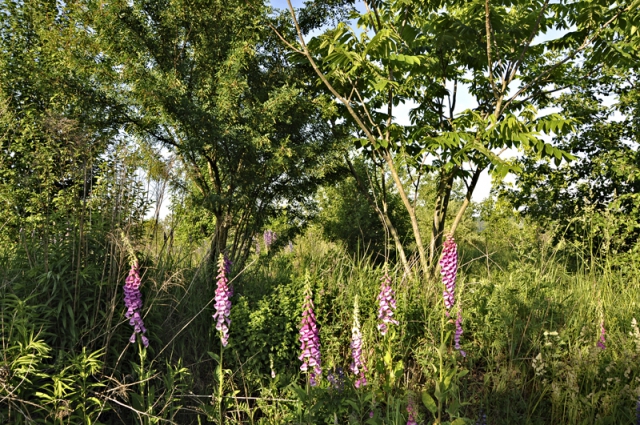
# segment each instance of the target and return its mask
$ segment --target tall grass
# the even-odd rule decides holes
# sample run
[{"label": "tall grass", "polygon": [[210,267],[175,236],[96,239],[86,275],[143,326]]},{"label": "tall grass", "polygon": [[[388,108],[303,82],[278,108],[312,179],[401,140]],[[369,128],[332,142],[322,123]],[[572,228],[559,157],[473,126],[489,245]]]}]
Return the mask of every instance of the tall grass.
[{"label": "tall grass", "polygon": [[[109,348],[77,357],[82,351],[67,357],[48,349],[57,338],[41,315],[48,307],[8,290],[18,277],[5,270],[2,294],[2,366],[11,371],[0,385],[0,418],[28,418],[41,423],[64,423],[66,403],[78,410],[80,392],[89,392],[98,402],[83,407],[93,419],[103,423],[201,423],[207,420],[218,422],[220,416],[211,397],[221,378],[225,423],[277,424],[286,423],[406,423],[409,398],[415,400],[418,422],[433,423],[435,417],[421,400],[424,393],[435,394],[443,312],[441,282],[403,275],[402,270],[390,268],[397,300],[395,337],[383,338],[377,330],[377,297],[383,265],[365,256],[353,257],[312,229],[294,241],[294,252],[277,244],[267,253],[250,257],[245,268],[232,270],[234,291],[229,344],[224,353],[224,374],[216,375],[216,357],[221,345],[212,320],[215,268],[207,263],[207,250],[177,245],[140,244],[145,318],[151,343],[145,358],[145,372],[141,371],[137,348],[126,343],[129,332],[121,304],[114,305],[111,326],[82,329],[90,336],[111,335]],[[484,413],[488,424],[617,424],[634,422],[636,401],[640,393],[640,332],[632,324],[640,298],[640,272],[632,250],[623,262],[619,257],[589,258],[589,267],[568,268],[564,247],[527,228],[514,231],[507,260],[494,258],[489,264],[481,254],[491,249],[477,239],[461,243],[462,264],[456,296],[462,304],[464,331],[461,343],[468,357],[456,356],[451,339],[447,339],[446,354],[460,374],[443,407],[443,420],[473,423]],[[315,311],[320,328],[324,376],[318,388],[305,390],[305,377],[300,372],[298,329],[302,311],[304,279],[308,273],[313,288]],[[369,385],[356,391],[348,371],[354,297],[358,296]],[[76,390],[39,396],[36,386],[47,388],[64,377]],[[597,347],[602,319],[606,328],[606,350]],[[337,376],[342,369],[345,375],[344,386],[327,381],[329,372]],[[382,358],[387,345],[393,355],[389,364]]]}]

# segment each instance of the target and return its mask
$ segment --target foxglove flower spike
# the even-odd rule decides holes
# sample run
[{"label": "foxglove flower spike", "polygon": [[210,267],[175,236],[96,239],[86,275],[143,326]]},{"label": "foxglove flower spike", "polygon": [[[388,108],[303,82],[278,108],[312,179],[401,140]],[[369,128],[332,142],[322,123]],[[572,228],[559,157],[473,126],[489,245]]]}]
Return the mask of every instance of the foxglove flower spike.
[{"label": "foxglove flower spike", "polygon": [[440,261],[442,280],[445,287],[443,293],[444,303],[447,315],[449,315],[449,311],[455,303],[455,288],[457,272],[457,246],[452,235],[448,234],[446,237],[443,247],[442,256]]},{"label": "foxglove flower spike", "polygon": [[215,293],[215,306],[216,312],[212,317],[217,320],[216,329],[221,332],[221,342],[224,347],[226,347],[228,343],[229,333],[229,328],[231,321],[229,317],[230,315],[231,304],[230,297],[234,294],[228,283],[228,276],[230,272],[231,263],[226,255],[220,254],[218,264],[217,287]]},{"label": "foxglove flower spike", "polygon": [[126,309],[125,316],[129,320],[129,324],[135,329],[129,340],[131,343],[135,343],[136,339],[136,334],[140,334],[142,342],[145,348],[148,347],[149,343],[148,338],[143,335],[146,331],[141,314],[142,304],[142,299],[140,289],[141,281],[137,261],[133,261],[129,274],[125,280],[124,291],[124,300]]},{"label": "foxglove flower spike", "polygon": [[400,323],[392,317],[396,308],[395,293],[391,286],[392,281],[385,269],[385,273],[382,279],[381,290],[377,298],[379,306],[378,315],[378,319],[382,322],[377,325],[378,329],[383,336],[388,332],[389,326],[391,324],[397,325]]}]

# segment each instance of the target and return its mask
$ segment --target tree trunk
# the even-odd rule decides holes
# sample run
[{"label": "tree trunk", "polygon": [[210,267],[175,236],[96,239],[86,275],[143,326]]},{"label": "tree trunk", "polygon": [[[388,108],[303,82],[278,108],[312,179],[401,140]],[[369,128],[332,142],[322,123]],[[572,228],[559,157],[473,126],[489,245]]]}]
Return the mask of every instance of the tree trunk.
[{"label": "tree trunk", "polygon": [[379,208],[375,201],[368,192],[366,187],[360,178],[351,162],[346,157],[346,160],[351,172],[355,179],[358,187],[369,204],[376,212],[382,224],[388,229],[391,234],[395,244],[397,252],[406,274],[411,274],[411,270],[398,234],[396,229],[387,213],[386,208],[384,208],[384,211]]},{"label": "tree trunk", "polygon": [[430,244],[429,247],[429,275],[433,277],[437,268],[438,254],[442,242],[442,238],[446,221],[446,215],[448,208],[454,177],[454,170],[449,173],[441,175],[441,180],[438,189],[435,205]]},{"label": "tree trunk", "polygon": [[467,208],[471,201],[472,196],[480,176],[482,170],[479,166],[474,173],[472,177],[471,181],[468,187],[466,196],[452,224],[451,229],[451,233],[455,233],[455,231],[461,220]]},{"label": "tree trunk", "polygon": [[396,168],[392,157],[389,151],[384,151],[383,156],[388,166],[397,189],[403,203],[409,215],[419,255],[420,262],[422,270],[425,275],[429,275],[429,270],[426,253],[423,245],[416,213],[405,191]]},{"label": "tree trunk", "polygon": [[[474,173],[470,182],[468,186],[467,193],[463,202],[457,213],[450,230],[451,234],[455,234],[455,232],[467,208],[471,201],[472,196],[478,181],[481,173],[483,169],[479,166]],[[440,265],[439,263],[434,266],[434,276],[440,271]],[[441,238],[440,243],[441,245]]]},{"label": "tree trunk", "polygon": [[217,263],[220,254],[224,252],[226,248],[230,226],[229,225],[224,214],[216,214],[215,232],[211,243],[210,258],[211,262]]}]

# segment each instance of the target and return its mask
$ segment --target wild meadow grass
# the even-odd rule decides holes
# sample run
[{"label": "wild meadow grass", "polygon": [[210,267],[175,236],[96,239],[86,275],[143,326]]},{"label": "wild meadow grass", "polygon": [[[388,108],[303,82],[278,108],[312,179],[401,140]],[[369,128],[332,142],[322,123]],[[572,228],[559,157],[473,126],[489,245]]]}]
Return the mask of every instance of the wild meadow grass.
[{"label": "wild meadow grass", "polygon": [[[141,276],[142,312],[149,347],[131,329],[121,291],[126,275],[126,254],[122,254],[119,281],[103,285],[101,299],[92,301],[101,318],[114,317],[108,328],[74,316],[78,337],[66,336],[42,315],[55,302],[56,278],[16,274],[16,267],[5,267],[2,277],[2,357],[0,361],[0,423],[170,423],[285,424],[289,423],[366,424],[631,424],[636,422],[636,402],[640,393],[639,268],[633,253],[625,254],[627,259],[596,258],[571,267],[561,248],[543,240],[528,244],[526,254],[515,260],[494,258],[495,264],[488,267],[475,248],[460,239],[454,302],[448,303],[450,314],[445,314],[443,291],[454,292],[440,280],[411,276],[377,258],[353,257],[312,230],[291,243],[280,241],[252,256],[242,270],[222,261],[218,272],[224,271],[224,288],[216,293],[216,267],[178,250],[152,251],[137,247]],[[304,310],[308,321],[311,307],[315,323],[306,322],[307,354],[301,356],[300,329]],[[232,288],[229,322],[214,307],[225,308]],[[357,330],[353,313],[357,298]]]}]

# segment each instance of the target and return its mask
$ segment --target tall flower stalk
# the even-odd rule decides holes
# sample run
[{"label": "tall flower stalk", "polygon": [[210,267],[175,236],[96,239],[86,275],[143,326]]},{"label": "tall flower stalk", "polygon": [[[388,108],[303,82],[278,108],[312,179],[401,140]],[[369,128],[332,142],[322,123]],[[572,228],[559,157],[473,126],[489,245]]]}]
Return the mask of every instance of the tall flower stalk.
[{"label": "tall flower stalk", "polygon": [[455,290],[457,271],[457,246],[452,235],[448,234],[443,244],[443,250],[440,262],[442,279],[444,286],[443,297],[447,316],[449,316],[449,311],[455,303]]},{"label": "tall flower stalk", "polygon": [[150,375],[149,371],[145,369],[146,349],[149,345],[149,341],[145,334],[147,330],[144,325],[141,314],[142,306],[142,299],[140,289],[141,283],[141,279],[139,271],[139,264],[134,250],[127,235],[122,230],[121,234],[122,240],[128,255],[131,268],[125,281],[124,290],[124,301],[126,309],[125,317],[129,319],[129,324],[134,327],[134,331],[129,340],[133,345],[136,341],[136,335],[139,333],[143,348],[138,343],[138,353],[140,361],[137,376],[139,383],[139,394],[144,401],[147,393],[147,382]]},{"label": "tall flower stalk", "polygon": [[[438,350],[439,366],[439,381],[440,385],[444,385],[446,381],[445,376],[450,374],[451,369],[445,372],[445,352],[444,348],[448,338],[448,333],[445,334],[446,323],[454,321],[446,319],[450,317],[450,311],[456,303],[455,294],[458,262],[457,255],[457,246],[452,234],[448,233],[445,237],[441,258],[439,264],[441,268],[442,281],[444,286],[443,293],[443,299],[444,311],[441,317],[441,331],[440,338],[442,350]],[[455,328],[454,341],[455,347],[463,357],[467,355],[461,350],[460,341],[463,332],[462,327],[462,317],[459,309],[457,317],[455,321]],[[436,423],[442,423],[443,405],[443,399],[446,399],[448,390],[445,390],[445,395],[438,399],[437,408]]]},{"label": "tall flower stalk", "polygon": [[606,335],[606,330],[604,326],[604,319],[602,319],[600,323],[600,336],[597,345],[600,349],[604,350],[606,347],[605,342],[606,344],[605,333]]},{"label": "tall flower stalk", "polygon": [[358,299],[356,295],[354,303],[353,321],[351,346],[352,354],[352,362],[349,368],[352,373],[356,376],[355,387],[358,388],[367,384],[365,373],[367,369],[364,363],[362,353],[362,347],[363,343],[359,319],[359,312]]},{"label": "tall flower stalk", "polygon": [[233,294],[233,290],[229,285],[229,278],[231,267],[231,262],[226,255],[221,253],[218,260],[218,266],[217,285],[215,293],[215,305],[214,305],[216,312],[212,315],[216,322],[216,328],[221,334],[221,340],[220,353],[218,359],[218,365],[216,369],[216,374],[218,382],[218,387],[216,396],[218,408],[218,419],[220,424],[224,424],[224,415],[222,402],[224,390],[224,379],[225,371],[223,367],[223,359],[224,349],[228,344],[230,320],[231,301],[230,299]]},{"label": "tall flower stalk", "polygon": [[141,335],[141,340],[145,348],[148,347],[149,343],[148,338],[144,335],[147,330],[145,327],[141,314],[142,304],[142,299],[140,290],[141,280],[137,260],[132,261],[132,262],[129,274],[125,280],[124,291],[124,301],[126,309],[125,315],[128,320],[129,318],[129,324],[135,329],[129,340],[131,343],[135,343],[137,334]]},{"label": "tall flower stalk", "polygon": [[407,409],[408,417],[407,421],[407,425],[418,425],[416,419],[417,421],[417,411],[414,400],[412,396],[410,396],[408,402]]},{"label": "tall flower stalk", "polygon": [[319,332],[314,311],[311,286],[307,277],[305,292],[305,300],[303,306],[302,320],[299,335],[299,340],[301,343],[301,354],[298,359],[303,362],[300,369],[305,372],[309,371],[309,382],[311,386],[316,386],[318,381],[322,374]]},{"label": "tall flower stalk", "polygon": [[400,323],[392,317],[396,308],[395,293],[391,286],[392,281],[385,268],[385,274],[381,279],[382,283],[380,292],[377,298],[379,306],[378,313],[378,318],[380,322],[377,327],[383,337],[387,333],[391,324],[397,325]]},{"label": "tall flower stalk", "polygon": [[455,322],[455,324],[456,328],[454,337],[455,349],[458,350],[462,357],[466,357],[466,352],[461,348],[460,341],[461,337],[463,333],[462,324],[462,317],[460,309],[457,314],[457,318]]},{"label": "tall flower stalk", "polygon": [[266,249],[269,250],[270,246],[274,243],[277,238],[277,236],[275,232],[271,230],[266,230],[263,235],[263,237]]},{"label": "tall flower stalk", "polygon": [[230,268],[231,264],[226,255],[220,254],[218,264],[217,286],[215,294],[215,306],[216,312],[212,317],[217,320],[216,329],[221,332],[221,340],[222,346],[226,347],[228,343],[229,333],[229,327],[231,322],[230,318],[231,302],[230,298],[233,293],[228,282],[228,276],[230,272]]}]

